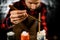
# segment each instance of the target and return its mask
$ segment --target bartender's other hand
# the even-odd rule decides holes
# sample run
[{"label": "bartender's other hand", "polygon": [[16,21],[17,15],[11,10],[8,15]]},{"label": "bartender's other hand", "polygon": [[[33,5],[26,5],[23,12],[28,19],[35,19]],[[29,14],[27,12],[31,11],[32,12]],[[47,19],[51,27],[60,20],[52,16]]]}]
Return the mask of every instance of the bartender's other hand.
[{"label": "bartender's other hand", "polygon": [[27,12],[25,11],[27,10],[14,10],[10,12],[10,17],[11,21],[13,24],[17,24],[25,20],[28,16]]}]

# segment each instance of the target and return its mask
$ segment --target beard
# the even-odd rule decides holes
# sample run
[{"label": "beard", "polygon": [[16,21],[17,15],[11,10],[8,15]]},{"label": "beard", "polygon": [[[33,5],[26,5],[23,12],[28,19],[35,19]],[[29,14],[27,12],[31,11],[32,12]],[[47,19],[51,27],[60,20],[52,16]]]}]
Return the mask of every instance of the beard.
[{"label": "beard", "polygon": [[41,11],[41,7],[40,6],[35,9],[32,9],[27,7],[26,10],[29,11]]}]

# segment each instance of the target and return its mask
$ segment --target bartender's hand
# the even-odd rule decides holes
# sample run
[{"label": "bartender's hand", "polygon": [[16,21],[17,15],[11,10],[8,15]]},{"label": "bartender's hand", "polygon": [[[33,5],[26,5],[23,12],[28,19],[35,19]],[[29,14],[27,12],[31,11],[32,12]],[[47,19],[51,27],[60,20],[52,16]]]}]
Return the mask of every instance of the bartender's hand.
[{"label": "bartender's hand", "polygon": [[10,18],[12,23],[17,24],[21,22],[27,18],[28,16],[26,10],[14,10],[10,12]]}]

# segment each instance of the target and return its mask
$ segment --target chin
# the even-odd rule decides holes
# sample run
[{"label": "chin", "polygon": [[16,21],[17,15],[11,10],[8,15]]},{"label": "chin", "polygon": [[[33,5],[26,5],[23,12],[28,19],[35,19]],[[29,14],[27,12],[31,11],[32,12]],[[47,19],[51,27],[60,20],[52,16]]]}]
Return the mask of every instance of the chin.
[{"label": "chin", "polygon": [[36,9],[31,9],[29,10],[34,11]]}]

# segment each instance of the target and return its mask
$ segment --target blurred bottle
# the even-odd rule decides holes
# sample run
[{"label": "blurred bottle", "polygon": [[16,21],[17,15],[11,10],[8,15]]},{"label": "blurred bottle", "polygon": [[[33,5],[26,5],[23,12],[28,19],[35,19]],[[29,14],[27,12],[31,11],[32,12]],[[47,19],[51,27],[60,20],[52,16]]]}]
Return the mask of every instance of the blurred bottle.
[{"label": "blurred bottle", "polygon": [[14,36],[15,34],[15,33],[11,31],[7,33],[7,40],[15,40]]},{"label": "blurred bottle", "polygon": [[45,30],[41,30],[43,31],[37,32],[37,40],[46,40],[46,35]]},{"label": "blurred bottle", "polygon": [[24,30],[21,34],[21,40],[29,40],[29,33],[25,31]]}]

